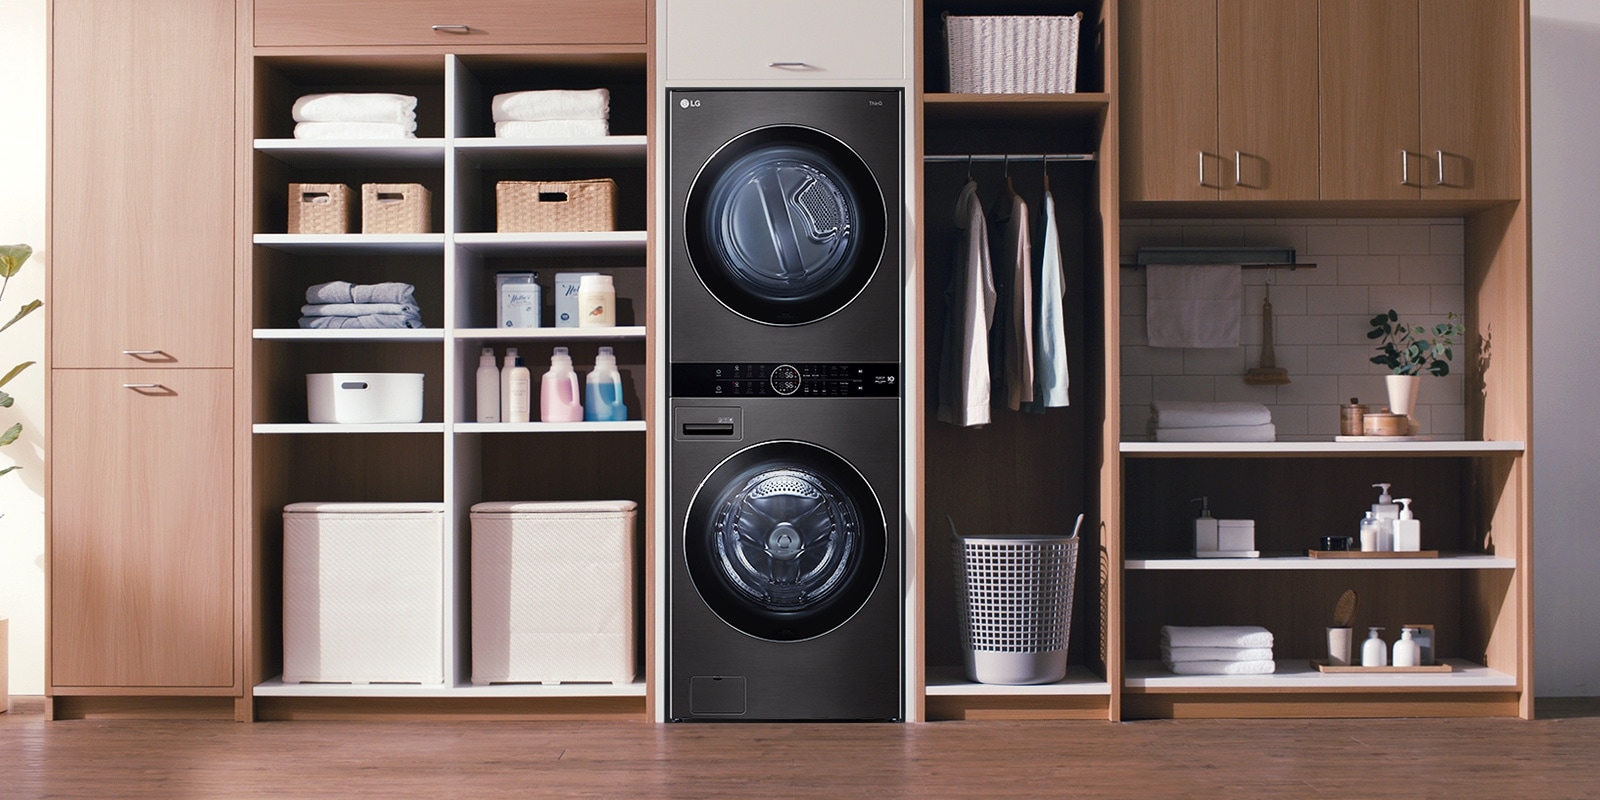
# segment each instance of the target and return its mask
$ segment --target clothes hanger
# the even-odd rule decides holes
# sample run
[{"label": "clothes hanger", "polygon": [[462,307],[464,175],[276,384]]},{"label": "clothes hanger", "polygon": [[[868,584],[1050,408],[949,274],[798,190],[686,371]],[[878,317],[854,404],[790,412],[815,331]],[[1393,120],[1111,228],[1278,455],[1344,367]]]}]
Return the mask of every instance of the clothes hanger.
[{"label": "clothes hanger", "polygon": [[1014,195],[1016,194],[1009,171],[1009,154],[1005,154],[1003,159],[1004,169],[1004,174],[1007,190],[1010,194]]},{"label": "clothes hanger", "polygon": [[1043,165],[1043,190],[1046,194],[1050,192],[1050,182],[1048,170],[1049,162],[1049,153],[1042,153],[1041,158]]}]

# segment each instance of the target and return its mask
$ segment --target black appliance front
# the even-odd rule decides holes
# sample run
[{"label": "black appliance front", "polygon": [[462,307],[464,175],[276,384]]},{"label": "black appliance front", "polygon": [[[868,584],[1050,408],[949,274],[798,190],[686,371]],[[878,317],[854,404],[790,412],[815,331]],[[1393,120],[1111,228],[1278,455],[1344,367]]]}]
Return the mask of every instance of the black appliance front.
[{"label": "black appliance front", "polygon": [[[869,390],[865,396],[791,396],[674,398],[670,404],[672,434],[667,629],[668,718],[674,720],[898,720],[903,718],[903,555],[900,481],[900,398]],[[799,383],[826,383],[810,375]]]},{"label": "black appliance front", "polygon": [[668,94],[668,359],[674,363],[758,360],[898,362],[901,358],[903,125],[900,90],[806,90],[673,90]]}]

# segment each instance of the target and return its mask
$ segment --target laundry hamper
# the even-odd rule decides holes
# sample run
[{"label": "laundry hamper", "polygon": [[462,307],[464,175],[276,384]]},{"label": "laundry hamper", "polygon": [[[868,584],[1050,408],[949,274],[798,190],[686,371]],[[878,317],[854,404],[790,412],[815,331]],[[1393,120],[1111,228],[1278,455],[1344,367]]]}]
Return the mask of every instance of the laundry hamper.
[{"label": "laundry hamper", "polygon": [[959,633],[968,678],[979,683],[1013,685],[1050,683],[1061,680],[1066,674],[1079,539],[1076,528],[1071,536],[955,535],[952,540]]},{"label": "laundry hamper", "polygon": [[1081,13],[1068,16],[945,16],[949,65],[949,82],[951,93],[1075,93]]},{"label": "laundry hamper", "polygon": [[636,503],[632,501],[577,501],[569,502],[484,502],[471,509],[471,576],[472,680],[473,684],[587,682],[621,684],[632,683],[636,673]]},{"label": "laundry hamper", "polygon": [[392,683],[438,684],[443,682],[443,504],[433,503],[351,503],[301,502],[284,508],[283,579],[283,682]]}]

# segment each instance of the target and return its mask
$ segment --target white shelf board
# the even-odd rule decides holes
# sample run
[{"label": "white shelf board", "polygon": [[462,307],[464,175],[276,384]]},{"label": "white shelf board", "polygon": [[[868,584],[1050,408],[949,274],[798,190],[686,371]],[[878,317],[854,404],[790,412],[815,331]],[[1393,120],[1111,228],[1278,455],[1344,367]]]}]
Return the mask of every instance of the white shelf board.
[{"label": "white shelf board", "polygon": [[376,424],[299,423],[254,423],[251,431],[260,434],[330,434],[389,433],[444,433],[444,423],[424,423],[407,424],[392,423]]},{"label": "white shelf board", "polygon": [[253,330],[253,338],[259,340],[336,342],[366,342],[407,341],[438,342],[444,339],[444,331],[438,328],[408,329],[291,329],[268,328]]},{"label": "white shelf board", "polygon": [[1476,554],[1442,554],[1437,558],[1314,558],[1307,556],[1271,556],[1259,558],[1216,558],[1202,559],[1179,555],[1133,554],[1123,563],[1126,570],[1228,571],[1247,570],[1445,570],[1516,569],[1516,559]]},{"label": "white shelf board", "polygon": [[493,423],[461,422],[454,425],[454,431],[460,433],[549,433],[642,432],[646,430],[646,424],[642,419],[613,422],[579,422],[565,423],[543,422],[515,423]]},{"label": "white shelf board", "polygon": [[428,166],[443,167],[446,147],[443,138],[418,138],[412,139],[304,140],[294,139],[256,139],[254,143],[256,151],[292,166],[301,167],[357,166],[369,167],[400,166]]},{"label": "white shelf board", "polygon": [[345,254],[362,253],[385,254],[443,254],[445,236],[440,233],[416,234],[298,234],[256,233],[252,239],[255,244],[291,253],[312,254]]},{"label": "white shelf board", "polygon": [[453,140],[457,154],[483,166],[592,166],[615,165],[644,167],[647,150],[647,138],[643,135],[635,135],[541,140],[490,138],[460,138]]},{"label": "white shelf board", "polygon": [[593,232],[503,233],[468,232],[454,234],[456,243],[480,254],[581,255],[637,255],[641,257],[641,267],[647,240],[645,231],[599,231]]},{"label": "white shelf board", "polygon": [[489,340],[512,339],[597,340],[642,339],[646,336],[646,326],[616,326],[612,327],[586,327],[496,328],[459,328],[453,333],[457,339],[476,339]]},{"label": "white shelf board", "polygon": [[1123,441],[1119,448],[1124,455],[1150,457],[1200,457],[1253,455],[1258,456],[1287,456],[1454,455],[1465,456],[1523,452],[1526,444],[1521,441],[1421,441],[1399,442],[1278,442],[1256,443],[1225,442],[1183,443],[1161,442]]},{"label": "white shelf board", "polygon": [[1460,659],[1443,659],[1455,669],[1447,673],[1323,673],[1312,667],[1308,659],[1281,659],[1276,662],[1277,673],[1267,675],[1221,676],[1180,676],[1168,672],[1160,661],[1131,661],[1126,666],[1123,683],[1127,689],[1150,693],[1225,690],[1343,690],[1444,689],[1449,690],[1517,687],[1514,676]]},{"label": "white shelf board", "polygon": [[967,679],[961,667],[935,666],[928,669],[925,695],[932,696],[1109,696],[1110,687],[1108,682],[1082,666],[1069,666],[1066,676],[1060,681],[1048,684],[1030,685],[1002,685],[975,683]]},{"label": "white shelf board", "polygon": [[449,686],[441,684],[368,684],[322,683],[284,684],[280,677],[275,677],[255,686],[253,694],[258,697],[394,698],[515,698],[530,697],[571,698],[594,697],[644,697],[646,685],[641,681],[627,684],[567,683],[554,685],[532,684],[497,684],[482,686],[467,684]]}]

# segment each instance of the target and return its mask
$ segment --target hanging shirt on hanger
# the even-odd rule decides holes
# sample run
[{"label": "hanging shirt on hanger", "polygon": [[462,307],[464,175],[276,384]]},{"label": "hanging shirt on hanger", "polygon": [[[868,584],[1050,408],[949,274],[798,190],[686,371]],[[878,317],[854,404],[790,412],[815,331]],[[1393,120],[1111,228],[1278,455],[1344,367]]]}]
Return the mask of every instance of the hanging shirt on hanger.
[{"label": "hanging shirt on hanger", "polygon": [[988,349],[988,332],[994,316],[996,298],[985,217],[977,193],[977,184],[970,180],[962,190],[956,206],[955,222],[961,232],[946,296],[946,320],[939,381],[937,420],[961,426],[976,426],[989,423],[991,388]]},{"label": "hanging shirt on hanger", "polygon": [[1064,407],[1069,405],[1069,379],[1063,298],[1065,289],[1060,242],[1053,198],[1047,188],[1043,198],[1043,237],[1040,274],[1038,326],[1034,342],[1035,376],[1034,408],[1028,410],[1042,411],[1046,407]]},{"label": "hanging shirt on hanger", "polygon": [[1002,267],[1010,272],[1007,309],[1003,315],[1005,326],[1001,333],[1004,382],[1007,388],[1006,405],[1013,410],[1020,410],[1023,403],[1031,401],[1034,395],[1032,252],[1027,202],[1011,188],[1008,178],[1008,208],[1002,215],[1008,218],[1002,242]]}]

